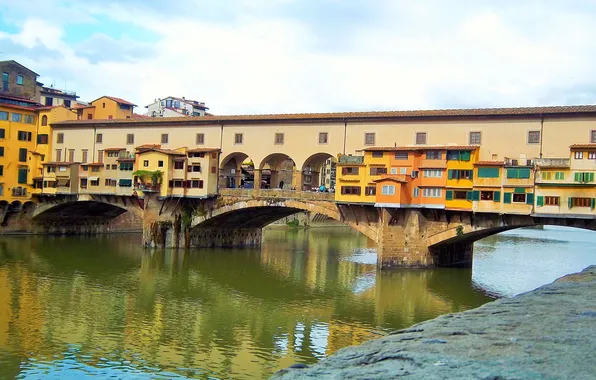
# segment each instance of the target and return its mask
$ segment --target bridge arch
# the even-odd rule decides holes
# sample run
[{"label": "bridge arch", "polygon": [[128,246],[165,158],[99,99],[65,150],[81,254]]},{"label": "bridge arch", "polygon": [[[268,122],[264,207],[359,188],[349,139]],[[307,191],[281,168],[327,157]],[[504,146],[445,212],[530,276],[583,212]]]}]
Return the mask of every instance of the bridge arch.
[{"label": "bridge arch", "polygon": [[376,242],[378,238],[376,225],[359,223],[344,220],[338,208],[334,203],[325,201],[317,201],[282,199],[269,199],[255,199],[249,200],[241,199],[216,207],[205,214],[194,218],[191,224],[191,229],[205,228],[232,229],[261,229],[279,219],[304,211],[323,215],[342,223],[363,234],[372,240]]},{"label": "bridge arch", "polygon": [[[330,167],[326,167],[325,163],[329,160],[336,163],[336,159],[332,154],[322,152],[313,154],[307,158],[302,166],[301,171],[303,178],[303,183],[308,184],[310,183],[311,187],[317,187],[323,185],[328,189],[335,186],[335,176]],[[325,173],[329,170],[329,174]],[[306,184],[305,187],[309,187]]]},{"label": "bridge arch", "polygon": [[[228,154],[220,161],[219,178],[219,188],[239,188],[245,186],[245,183],[252,183],[254,170],[254,161],[248,154],[241,152],[233,152]],[[243,163],[248,161],[253,164],[243,167]]]},{"label": "bridge arch", "polygon": [[283,153],[273,153],[268,155],[261,161],[257,167],[261,172],[261,177],[265,188],[278,188],[289,189],[294,187],[296,183],[295,175],[296,163],[293,158]]},{"label": "bridge arch", "polygon": [[134,213],[138,217],[142,218],[142,209],[139,204],[130,203],[126,204],[115,203],[99,200],[71,200],[61,203],[40,203],[33,211],[33,220],[40,222],[48,221],[63,224],[69,224],[76,225],[86,221],[110,220],[119,216],[129,211]]}]

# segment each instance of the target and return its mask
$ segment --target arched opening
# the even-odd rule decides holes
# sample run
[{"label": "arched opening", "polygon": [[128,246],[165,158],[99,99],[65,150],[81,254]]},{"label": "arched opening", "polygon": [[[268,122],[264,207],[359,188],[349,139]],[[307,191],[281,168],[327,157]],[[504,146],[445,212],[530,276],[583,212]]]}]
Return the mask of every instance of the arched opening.
[{"label": "arched opening", "polygon": [[48,119],[47,115],[43,115],[41,121],[41,125],[43,126],[47,126],[48,124]]},{"label": "arched opening", "polygon": [[301,185],[297,180],[298,179],[295,175],[296,165],[293,159],[282,153],[273,153],[264,158],[261,162],[258,168],[260,171],[260,184],[262,189],[273,189],[294,190]]},{"label": "arched opening", "polygon": [[44,211],[33,217],[37,221],[45,221],[67,225],[74,225],[79,224],[85,221],[106,220],[113,219],[128,211],[126,209],[111,204],[94,201],[75,201],[59,204]]},{"label": "arched opening", "polygon": [[255,166],[252,159],[247,154],[240,152],[235,152],[229,154],[221,160],[219,174],[219,188],[254,188],[254,170]]},{"label": "arched opening", "polygon": [[335,191],[336,179],[336,169],[337,159],[333,156],[327,153],[317,153],[312,155],[305,161],[301,171],[303,187],[303,190],[331,192]]},{"label": "arched opening", "polygon": [[35,203],[31,201],[28,201],[24,203],[23,208],[23,213],[25,214],[29,214],[29,215],[33,213],[36,207],[36,205]]}]

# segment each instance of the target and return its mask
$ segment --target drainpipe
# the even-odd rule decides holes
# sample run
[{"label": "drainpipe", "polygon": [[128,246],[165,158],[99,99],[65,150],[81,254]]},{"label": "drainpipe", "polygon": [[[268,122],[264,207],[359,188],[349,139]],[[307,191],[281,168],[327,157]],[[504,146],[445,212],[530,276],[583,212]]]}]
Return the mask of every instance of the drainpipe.
[{"label": "drainpipe", "polygon": [[217,170],[216,187],[216,191],[219,195],[219,186],[220,174],[221,154],[223,147],[223,138],[224,126],[223,122],[220,121],[220,148],[217,157]]},{"label": "drainpipe", "polygon": [[544,119],[541,113],[540,126],[540,152],[539,157],[542,158],[543,154],[543,144],[544,138],[543,131]]},{"label": "drainpipe", "polygon": [[347,130],[347,121],[344,117],[344,131],[343,148],[343,155],[347,154],[346,153],[346,148]]},{"label": "drainpipe", "polygon": [[90,162],[95,162],[96,146],[96,127],[93,127],[93,146],[92,161]]}]

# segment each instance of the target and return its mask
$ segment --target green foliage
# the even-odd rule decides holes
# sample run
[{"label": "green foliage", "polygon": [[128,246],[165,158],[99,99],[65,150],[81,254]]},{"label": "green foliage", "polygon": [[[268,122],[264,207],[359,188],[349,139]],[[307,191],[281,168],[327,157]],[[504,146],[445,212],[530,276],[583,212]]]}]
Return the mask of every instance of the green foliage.
[{"label": "green foliage", "polygon": [[150,180],[154,184],[152,185],[157,185],[161,184],[163,177],[163,172],[159,170],[154,171],[142,170],[138,170],[134,172],[133,173],[133,174],[141,179],[141,181],[146,182]]},{"label": "green foliage", "polygon": [[457,236],[462,236],[464,233],[464,227],[461,225],[460,225],[456,228],[456,232]]},{"label": "green foliage", "polygon": [[287,226],[291,228],[298,228],[300,223],[298,219],[294,218],[295,219],[286,222]]}]

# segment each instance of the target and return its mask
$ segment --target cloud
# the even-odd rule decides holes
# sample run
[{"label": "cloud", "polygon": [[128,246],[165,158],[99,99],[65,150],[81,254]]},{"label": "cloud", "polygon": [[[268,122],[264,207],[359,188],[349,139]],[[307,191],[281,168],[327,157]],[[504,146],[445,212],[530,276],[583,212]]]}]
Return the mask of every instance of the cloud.
[{"label": "cloud", "polygon": [[[593,103],[596,98],[596,76],[590,66],[596,51],[590,39],[596,30],[592,21],[596,12],[589,2],[578,1],[571,5],[558,1],[502,1],[498,5],[488,0],[443,2],[437,0],[415,1],[396,0],[358,1],[319,0],[229,1],[224,2],[172,0],[168,2],[149,0],[103,0],[53,2],[30,0],[27,8],[36,9],[37,3],[46,13],[52,8],[57,17],[50,22],[42,20],[38,11],[18,13],[22,3],[0,0],[6,10],[5,17],[18,25],[19,33],[0,32],[0,48],[52,80],[68,79],[70,89],[76,89],[83,99],[93,99],[104,94],[124,97],[138,104],[147,104],[157,97],[176,95],[205,101],[214,113],[259,113],[536,105],[544,104]],[[79,19],[68,19],[62,14],[79,15]]]}]

